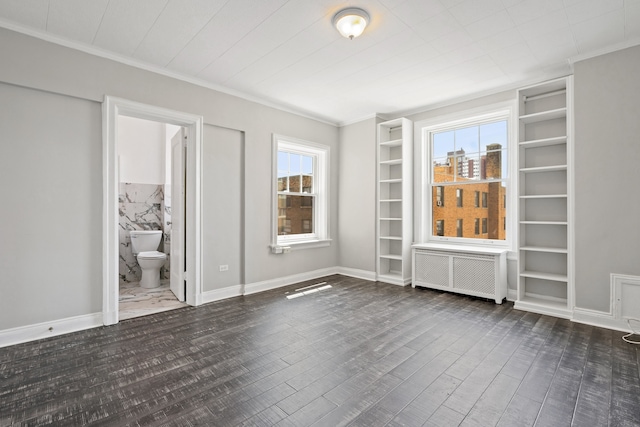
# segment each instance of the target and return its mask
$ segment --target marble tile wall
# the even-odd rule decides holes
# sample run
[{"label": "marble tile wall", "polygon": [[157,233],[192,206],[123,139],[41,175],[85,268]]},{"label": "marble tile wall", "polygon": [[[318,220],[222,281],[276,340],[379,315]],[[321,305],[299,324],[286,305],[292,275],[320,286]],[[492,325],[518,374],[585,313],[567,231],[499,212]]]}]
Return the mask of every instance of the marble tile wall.
[{"label": "marble tile wall", "polygon": [[[164,202],[164,185],[127,183],[120,183],[119,190],[119,273],[120,283],[127,283],[140,282],[141,272],[132,251],[129,230],[164,230],[164,213],[165,209]],[[168,259],[161,271],[161,278],[168,278],[168,268],[169,264]],[[162,242],[158,250],[165,251]]]}]

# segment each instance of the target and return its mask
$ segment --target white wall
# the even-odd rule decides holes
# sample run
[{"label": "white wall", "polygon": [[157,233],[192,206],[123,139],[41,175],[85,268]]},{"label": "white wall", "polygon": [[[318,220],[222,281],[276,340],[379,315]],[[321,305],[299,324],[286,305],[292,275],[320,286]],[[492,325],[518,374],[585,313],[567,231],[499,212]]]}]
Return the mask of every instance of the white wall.
[{"label": "white wall", "polygon": [[120,182],[144,184],[156,184],[161,185],[165,183],[165,171],[166,167],[165,154],[165,125],[157,122],[123,116],[118,116],[118,144],[120,175]]},{"label": "white wall", "polygon": [[[9,60],[0,62],[0,83],[3,89],[0,106],[3,133],[0,158],[3,175],[11,178],[0,180],[0,194],[3,202],[0,208],[0,268],[3,272],[0,305],[0,330],[100,312],[102,292],[102,135],[101,104],[106,94],[139,102],[203,116],[206,124],[244,133],[244,171],[232,170],[242,177],[244,185],[244,234],[247,244],[234,240],[233,245],[244,246],[243,270],[233,277],[243,277],[248,284],[337,266],[338,130],[335,126],[244,100],[236,97],[63,47],[0,28],[0,56]],[[283,255],[270,254],[269,247],[271,232],[271,136],[273,132],[326,145],[332,149],[330,185],[331,189],[332,246],[298,251]],[[203,169],[211,171],[223,165],[224,157],[215,155],[206,158]],[[204,206],[214,206],[209,185],[203,186]],[[215,278],[203,277],[209,288],[230,284]],[[214,255],[204,261],[216,266],[225,262]],[[237,220],[237,210],[231,210],[225,220],[229,223]],[[205,130],[204,151],[211,142],[211,134]],[[31,254],[37,255],[39,266],[36,270],[31,263]],[[7,204],[4,200],[14,200],[18,207]]]},{"label": "white wall", "polygon": [[376,204],[376,145],[377,119],[373,118],[345,126],[340,129],[340,170],[339,175],[341,180],[339,200],[339,233],[340,237],[339,254],[339,260],[340,266],[374,274],[376,269],[375,248],[376,226],[375,222]]},{"label": "white wall", "polygon": [[640,276],[640,200],[638,189],[640,177],[640,46],[575,63],[574,81],[575,91],[575,166],[576,302],[577,307],[606,312],[610,310],[610,273]]}]

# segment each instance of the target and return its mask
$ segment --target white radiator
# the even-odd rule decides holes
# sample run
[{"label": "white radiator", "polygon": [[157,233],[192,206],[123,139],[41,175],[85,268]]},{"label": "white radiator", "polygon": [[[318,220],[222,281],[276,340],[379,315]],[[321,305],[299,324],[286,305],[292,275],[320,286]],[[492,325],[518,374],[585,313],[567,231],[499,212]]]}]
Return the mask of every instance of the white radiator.
[{"label": "white radiator", "polygon": [[493,299],[500,305],[507,294],[506,267],[506,249],[480,248],[465,246],[434,244],[413,245],[413,269],[412,286],[425,287]]}]

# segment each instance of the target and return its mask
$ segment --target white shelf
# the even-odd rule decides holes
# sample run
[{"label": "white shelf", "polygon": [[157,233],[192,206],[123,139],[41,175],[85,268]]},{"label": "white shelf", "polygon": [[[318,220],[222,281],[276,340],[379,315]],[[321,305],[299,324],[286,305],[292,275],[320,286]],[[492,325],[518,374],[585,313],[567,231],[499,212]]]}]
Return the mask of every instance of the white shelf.
[{"label": "white shelf", "polygon": [[383,199],[379,201],[382,203],[391,203],[402,202],[402,199]]},{"label": "white shelf", "polygon": [[402,218],[379,218],[381,222],[382,221],[402,221]]},{"label": "white shelf", "polygon": [[567,140],[567,136],[565,135],[563,136],[548,138],[527,141],[523,141],[519,143],[520,147],[525,148],[533,148],[566,144]]},{"label": "white shelf", "polygon": [[540,279],[559,282],[565,283],[568,282],[568,277],[567,275],[551,273],[534,271],[524,271],[520,273],[520,277],[524,277]]},{"label": "white shelf", "polygon": [[565,199],[568,197],[567,194],[550,194],[548,195],[522,195],[518,197],[521,199],[561,199],[561,198]]},{"label": "white shelf", "polygon": [[402,183],[402,179],[401,178],[399,179],[383,179],[378,182],[383,183],[387,183],[391,184],[396,183]]},{"label": "white shelf", "polygon": [[378,144],[382,147],[397,147],[402,146],[403,139],[395,139],[393,140],[387,141],[383,141]]},{"label": "white shelf", "polygon": [[550,120],[566,117],[568,109],[564,108],[557,109],[524,115],[519,118],[522,123],[527,124],[535,123]]},{"label": "white shelf", "polygon": [[520,172],[527,173],[542,173],[558,171],[566,171],[568,167],[566,164],[562,164],[564,165],[556,165],[548,166],[534,167],[522,168],[521,167]]},{"label": "white shelf", "polygon": [[565,248],[548,247],[532,246],[522,246],[519,250],[526,251],[536,252],[555,253],[564,253],[565,255],[569,251]]},{"label": "white shelf", "polygon": [[383,240],[387,240],[402,241],[402,237],[396,236],[380,236],[379,238]]},{"label": "white shelf", "polygon": [[388,254],[379,254],[380,258],[395,260],[399,260],[402,261],[403,259],[402,255]]},{"label": "white shelf", "polygon": [[544,221],[526,220],[522,220],[521,219],[520,224],[531,225],[559,225],[564,226],[568,224],[568,222],[566,221]]},{"label": "white shelf", "polygon": [[514,304],[514,309],[524,310],[537,313],[558,317],[570,319],[572,315],[571,311],[568,306],[568,301],[561,299],[550,299],[537,297],[526,295],[523,297],[518,299]]},{"label": "white shelf", "polygon": [[380,161],[381,166],[382,165],[398,165],[402,164],[402,159],[390,159],[392,160],[388,160]]}]

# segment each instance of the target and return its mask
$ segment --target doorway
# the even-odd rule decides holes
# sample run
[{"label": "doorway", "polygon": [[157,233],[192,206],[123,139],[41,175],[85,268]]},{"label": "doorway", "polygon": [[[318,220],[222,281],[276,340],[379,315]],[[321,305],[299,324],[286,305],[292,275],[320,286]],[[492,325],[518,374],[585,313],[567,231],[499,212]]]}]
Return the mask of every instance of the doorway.
[{"label": "doorway", "polygon": [[179,241],[184,242],[182,253],[177,258],[185,261],[176,269],[187,304],[197,306],[202,302],[201,269],[201,171],[202,130],[203,122],[202,117],[112,97],[106,96],[103,105],[103,272],[103,324],[108,325],[118,323],[119,319],[118,301],[119,297],[119,212],[118,195],[119,191],[118,136],[118,118],[122,116],[170,124],[184,128],[185,144],[183,170],[177,176],[184,177],[185,198],[189,201],[184,205],[184,235]]}]

